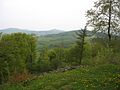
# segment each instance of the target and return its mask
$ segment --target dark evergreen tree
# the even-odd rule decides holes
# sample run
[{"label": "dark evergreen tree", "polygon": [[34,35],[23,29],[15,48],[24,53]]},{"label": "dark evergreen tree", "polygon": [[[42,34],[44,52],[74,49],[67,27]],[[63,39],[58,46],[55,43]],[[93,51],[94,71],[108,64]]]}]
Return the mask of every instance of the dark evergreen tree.
[{"label": "dark evergreen tree", "polygon": [[78,47],[79,51],[79,53],[78,51],[79,55],[79,65],[83,64],[82,63],[83,54],[84,50],[84,47],[86,34],[87,23],[85,27],[85,28],[80,30],[77,32],[76,33],[78,37],[77,38],[77,44],[79,48]]}]

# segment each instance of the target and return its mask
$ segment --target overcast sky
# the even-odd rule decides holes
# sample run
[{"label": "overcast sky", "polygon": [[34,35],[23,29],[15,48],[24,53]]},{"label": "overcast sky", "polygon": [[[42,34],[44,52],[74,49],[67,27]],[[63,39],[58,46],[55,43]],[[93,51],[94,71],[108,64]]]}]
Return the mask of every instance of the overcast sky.
[{"label": "overcast sky", "polygon": [[86,22],[85,13],[85,12],[93,6],[93,1],[96,1],[94,0],[0,0],[0,29],[7,28],[19,28],[23,29],[40,30],[58,29],[65,30],[74,30],[78,29],[83,28]]}]

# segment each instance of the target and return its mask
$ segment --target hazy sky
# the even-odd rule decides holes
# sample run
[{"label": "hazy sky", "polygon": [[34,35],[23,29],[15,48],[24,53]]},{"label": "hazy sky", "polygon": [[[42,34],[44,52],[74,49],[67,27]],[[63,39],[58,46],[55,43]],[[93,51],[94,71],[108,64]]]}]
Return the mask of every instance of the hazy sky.
[{"label": "hazy sky", "polygon": [[86,22],[85,13],[85,12],[93,6],[93,1],[96,1],[94,0],[0,0],[0,29],[7,28],[20,28],[24,29],[41,30],[57,29],[68,30],[73,30],[83,28]]}]

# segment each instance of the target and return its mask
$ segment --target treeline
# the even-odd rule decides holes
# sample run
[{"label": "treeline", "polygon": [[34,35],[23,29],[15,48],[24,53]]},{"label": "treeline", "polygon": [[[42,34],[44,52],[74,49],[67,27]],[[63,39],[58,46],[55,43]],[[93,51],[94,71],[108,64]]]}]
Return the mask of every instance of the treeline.
[{"label": "treeline", "polygon": [[[89,37],[87,37],[85,38],[84,43],[84,47],[81,47],[81,38],[79,39],[78,39],[76,44],[71,47],[67,48],[63,48],[62,46],[58,48],[48,49],[47,47],[43,49],[43,50],[39,52],[36,50],[37,44],[37,37],[33,35],[29,35],[22,33],[15,33],[13,34],[2,35],[1,33],[0,40],[0,83],[11,82],[13,83],[23,81],[31,77],[31,74],[38,74],[43,72],[47,72],[52,70],[56,70],[56,69],[68,66],[88,65],[96,66],[94,65],[108,64],[112,63],[113,64],[120,64],[120,48],[119,50],[120,43],[120,39],[112,40],[110,46],[109,45],[106,38],[95,38],[91,39],[88,41],[85,39]],[[82,53],[81,55],[81,50],[83,51]],[[79,44],[78,41],[79,41],[80,41]]]},{"label": "treeline", "polygon": [[[119,50],[120,43],[120,39],[112,40],[109,47],[109,42],[107,42],[107,39],[98,38],[94,38],[89,41],[87,41],[85,40],[84,48],[82,49],[81,48],[77,43],[71,47],[67,48],[62,48],[64,47],[50,49],[46,48],[40,52],[38,60],[34,64],[32,69],[33,73],[38,73],[45,72],[57,69],[62,67],[71,66],[88,65],[97,66],[95,65],[108,64],[120,64],[120,48]],[[81,54],[81,49],[82,51],[83,49],[83,54]]]}]

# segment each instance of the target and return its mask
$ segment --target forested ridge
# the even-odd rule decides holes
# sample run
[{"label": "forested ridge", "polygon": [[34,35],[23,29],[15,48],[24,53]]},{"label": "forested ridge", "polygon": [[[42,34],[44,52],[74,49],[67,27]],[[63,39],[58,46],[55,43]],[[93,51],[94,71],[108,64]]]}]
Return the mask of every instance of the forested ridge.
[{"label": "forested ridge", "polygon": [[[3,90],[60,90],[115,90],[120,90],[120,0],[99,0],[94,3],[94,7],[86,12],[87,21],[85,26],[81,29],[76,31],[67,32],[63,32],[58,34],[42,36],[37,36],[34,34],[22,33],[10,33],[8,34],[0,33],[0,89]],[[92,31],[88,31],[90,27],[92,27]]]}]

